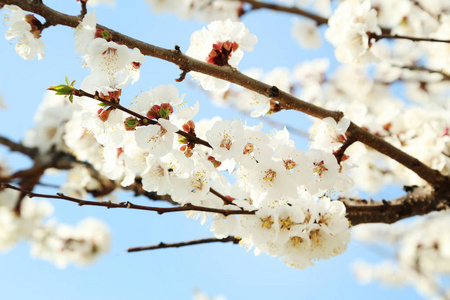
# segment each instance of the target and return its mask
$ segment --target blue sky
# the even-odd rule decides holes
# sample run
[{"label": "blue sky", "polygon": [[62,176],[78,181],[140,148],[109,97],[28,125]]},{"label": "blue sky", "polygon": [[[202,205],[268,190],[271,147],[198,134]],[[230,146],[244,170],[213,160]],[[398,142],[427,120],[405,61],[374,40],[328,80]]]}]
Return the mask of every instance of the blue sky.
[{"label": "blue sky", "polygon": [[[8,253],[0,255],[0,286],[3,299],[191,299],[193,290],[198,288],[213,296],[224,295],[230,300],[247,299],[400,299],[420,299],[413,289],[385,289],[376,283],[361,287],[351,274],[351,263],[357,258],[373,261],[383,258],[365,246],[352,242],[344,254],[328,261],[318,262],[315,266],[302,271],[292,269],[284,265],[281,260],[263,255],[256,257],[238,245],[218,244],[127,254],[124,250],[129,247],[187,240],[212,236],[207,227],[186,218],[180,213],[160,216],[149,212],[118,210],[77,206],[71,203],[53,201],[57,221],[74,225],[86,217],[94,216],[105,221],[113,232],[113,244],[110,252],[95,265],[85,268],[70,266],[62,270],[45,261],[31,258],[28,245],[22,242]],[[46,29],[42,37],[46,45],[45,60],[24,61],[14,52],[14,46],[4,39],[0,39],[0,92],[9,109],[0,111],[0,134],[19,142],[27,129],[33,127],[33,118],[46,88],[63,82],[65,76],[80,83],[89,71],[81,67],[81,59],[74,52],[73,29],[59,26]],[[154,15],[143,1],[119,1],[115,8],[97,7],[97,16],[99,23],[152,44],[168,48],[179,45],[182,51],[187,50],[191,33],[205,25],[194,21],[182,21],[170,14]],[[246,15],[243,20],[251,32],[256,34],[259,40],[253,52],[245,54],[240,66],[241,71],[252,66],[268,71],[278,66],[291,68],[301,61],[327,56],[332,58],[333,50],[327,45],[320,50],[306,51],[300,49],[290,35],[292,17],[285,14],[260,11]],[[142,68],[140,81],[124,90],[122,99],[131,99],[140,92],[161,84],[174,84],[190,103],[200,102],[199,118],[215,116],[219,111],[223,119],[242,118],[241,114],[214,106],[189,77],[182,83],[174,83],[180,72],[176,66],[147,56]],[[273,117],[306,130],[310,120],[298,113],[282,112]],[[69,14],[79,14],[79,4],[75,1],[54,1],[43,1],[51,7]],[[4,158],[16,169],[27,167],[30,163],[17,154],[12,154],[0,146],[0,156]],[[121,193],[121,199],[148,204],[146,199],[133,199],[130,193]],[[384,191],[379,197],[391,198],[398,195],[399,188]],[[45,176],[44,182],[62,183],[64,176]],[[295,143],[304,149],[308,141],[299,138]],[[40,188],[38,192],[55,193],[53,189]],[[4,36],[6,26],[0,26],[0,35]]]}]

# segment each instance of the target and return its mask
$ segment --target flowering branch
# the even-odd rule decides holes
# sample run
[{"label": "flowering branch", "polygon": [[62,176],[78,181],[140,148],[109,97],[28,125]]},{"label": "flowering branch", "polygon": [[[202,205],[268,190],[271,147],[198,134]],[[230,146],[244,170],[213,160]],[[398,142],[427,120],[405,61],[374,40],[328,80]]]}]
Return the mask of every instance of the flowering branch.
[{"label": "flowering branch", "polygon": [[[40,164],[31,168],[31,169],[19,171],[12,175],[5,178],[0,178],[0,181],[9,181],[16,179],[26,178],[29,174],[34,173],[38,170],[44,170],[50,168],[64,170],[72,168],[74,164],[78,164],[87,168],[91,176],[101,184],[102,188],[101,190],[88,190],[87,192],[91,194],[95,197],[102,196],[108,194],[117,187],[115,182],[101,175],[92,165],[87,162],[79,161],[76,157],[69,153],[61,152],[50,152],[51,158],[47,160],[52,163],[44,165]],[[135,183],[121,189],[133,191],[136,196],[142,195],[152,200],[159,200],[168,202],[175,205],[177,203],[172,200],[169,195],[159,195],[155,192],[151,192],[145,191],[142,187],[142,182],[137,178]],[[12,151],[16,151],[24,154],[33,159],[39,160],[37,148],[30,148],[18,143],[16,143],[5,137],[0,136],[0,143],[8,147]],[[59,186],[46,184],[39,182],[36,185],[46,186],[55,188],[59,188]]]},{"label": "flowering branch", "polygon": [[208,238],[188,241],[184,242],[172,243],[164,243],[162,242],[156,245],[140,247],[135,247],[129,248],[128,247],[127,252],[136,252],[148,250],[151,250],[167,248],[177,248],[181,247],[201,244],[214,243],[224,243],[231,242],[234,244],[238,244],[240,240],[240,239],[237,238],[233,236],[229,236],[226,238],[221,239],[213,238]]},{"label": "flowering branch", "polygon": [[[194,71],[210,75],[237,84],[278,101],[281,109],[293,109],[321,119],[331,117],[338,121],[343,117],[342,112],[328,110],[299,99],[285,92],[279,90],[275,87],[271,86],[240,73],[237,69],[227,66],[218,66],[194,59],[182,53],[179,49],[171,50],[152,45],[138,40],[125,35],[103,26],[97,24],[97,27],[108,31],[114,38],[117,43],[123,44],[131,48],[139,48],[142,54],[151,56],[168,61],[177,65],[184,71]],[[422,163],[415,158],[407,154],[380,138],[375,136],[351,122],[347,133],[352,135],[359,141],[397,161],[414,172],[437,189],[450,189],[450,179]],[[35,3],[16,0],[0,0],[0,3],[17,5],[23,9],[39,14],[47,20],[52,25],[63,25],[75,28],[79,24],[80,18],[64,14],[54,10],[41,3]],[[275,89],[278,91],[275,96],[273,92]]]},{"label": "flowering branch", "polygon": [[[445,193],[436,193],[429,187],[417,187],[410,193],[406,195],[390,201],[383,200],[381,201],[347,198],[338,199],[345,204],[348,219],[352,226],[365,223],[386,223],[390,224],[409,217],[426,214],[435,211],[445,210],[450,208],[450,192]],[[137,205],[127,201],[119,203],[90,201],[66,196],[60,193],[53,195],[34,193],[19,187],[14,186],[4,182],[0,184],[0,188],[8,188],[20,191],[22,193],[31,197],[38,197],[64,200],[76,203],[80,206],[99,206],[108,208],[123,208],[139,210],[154,211],[160,214],[172,212],[189,211],[195,211],[221,214],[225,216],[232,215],[253,215],[257,211],[235,210],[227,210],[203,207],[187,204],[188,205],[166,208]]]},{"label": "flowering branch", "polygon": [[[81,164],[87,168],[91,176],[99,182],[102,188],[101,190],[88,190],[89,193],[96,197],[107,195],[117,188],[116,183],[100,174],[92,165],[87,162],[82,162],[80,161],[70,153],[60,152],[50,152],[51,159],[48,159],[49,163],[43,165],[39,163],[35,164],[31,169],[19,171],[6,178],[0,178],[1,181],[9,181],[16,178],[26,178],[30,177],[30,174],[37,174],[37,172],[43,172],[49,168],[53,168],[65,170],[72,168],[74,164]],[[143,195],[149,199],[166,201],[172,204],[176,205],[177,203],[173,201],[169,195],[159,195],[155,192],[149,192],[144,190],[140,180],[137,178],[135,183],[129,186],[120,188],[134,192],[135,196]],[[37,156],[38,152],[37,148],[30,148],[18,143],[12,141],[5,137],[0,136],[0,143],[8,147],[13,151],[17,151],[26,155],[33,159],[39,160]],[[211,188],[210,191],[215,195],[223,200],[225,204],[233,204],[231,200],[222,195],[218,192]]]},{"label": "flowering branch", "polygon": [[162,214],[173,212],[190,211],[196,211],[203,212],[216,213],[221,214],[225,216],[236,214],[242,214],[251,215],[255,213],[255,211],[236,210],[232,210],[218,209],[206,207],[197,206],[188,204],[183,206],[173,207],[168,208],[145,206],[141,205],[137,205],[130,202],[122,202],[118,203],[106,202],[89,201],[67,196],[61,193],[57,193],[56,195],[42,194],[32,192],[19,187],[14,186],[7,183],[1,183],[0,188],[8,188],[19,191],[24,194],[30,197],[35,197],[64,200],[76,203],[80,206],[99,206],[109,208],[124,208],[128,209],[139,210],[154,211],[161,215]]},{"label": "flowering branch", "polygon": [[[140,114],[126,108],[119,104],[118,101],[110,101],[103,99],[97,95],[94,95],[79,89],[73,89],[72,94],[81,97],[83,96],[88,97],[106,104],[111,107],[118,109],[127,113],[135,117],[140,119],[143,123],[144,126],[150,124],[154,125],[158,124],[158,122]],[[187,138],[189,141],[206,146],[206,147],[213,148],[208,142],[188,133],[181,130],[179,130],[175,133]]]}]

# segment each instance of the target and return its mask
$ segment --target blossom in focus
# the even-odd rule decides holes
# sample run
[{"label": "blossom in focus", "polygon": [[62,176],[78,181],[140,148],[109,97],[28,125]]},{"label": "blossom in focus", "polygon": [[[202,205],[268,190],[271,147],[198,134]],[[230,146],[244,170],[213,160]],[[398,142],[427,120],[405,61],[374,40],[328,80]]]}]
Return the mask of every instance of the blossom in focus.
[{"label": "blossom in focus", "polygon": [[342,118],[337,124],[333,118],[329,117],[320,121],[312,130],[313,141],[310,148],[320,149],[326,151],[336,151],[346,140],[345,134],[350,124],[350,120],[346,118]]},{"label": "blossom in focus", "polygon": [[381,30],[377,23],[377,14],[376,10],[371,8],[371,4],[369,0],[350,0],[339,3],[340,4],[328,21],[329,27],[325,33],[325,37],[336,47],[335,54],[337,59],[341,62],[345,63],[352,62],[356,62],[369,59],[370,37],[370,33],[381,34]]},{"label": "blossom in focus", "polygon": [[125,45],[120,45],[112,41],[112,36],[108,31],[96,28],[96,18],[94,14],[89,13],[84,16],[82,21],[77,27],[75,33],[75,44],[77,48],[75,52],[82,54],[86,64],[91,70],[91,74],[83,80],[84,83],[94,88],[95,91],[107,92],[114,91],[124,88],[130,81],[133,83],[139,79],[141,65],[145,60],[139,49],[135,48],[130,51]]},{"label": "blossom in focus", "polygon": [[241,122],[237,120],[231,121],[220,121],[216,122],[210,130],[206,134],[207,138],[209,142],[213,148],[212,155],[216,158],[220,160],[228,158],[232,158],[240,154],[244,151],[245,142],[244,137],[244,128]]},{"label": "blossom in focus", "polygon": [[[215,21],[211,23],[205,28],[194,32],[191,36],[191,42],[186,54],[197,59],[220,66],[228,65],[232,67],[236,67],[243,56],[243,50],[248,51],[252,51],[257,39],[255,35],[250,33],[243,23],[239,22],[234,22],[229,19],[225,21]],[[196,80],[200,81],[201,86],[206,90],[213,91],[225,91],[231,86],[229,82],[196,72],[190,72]]]}]

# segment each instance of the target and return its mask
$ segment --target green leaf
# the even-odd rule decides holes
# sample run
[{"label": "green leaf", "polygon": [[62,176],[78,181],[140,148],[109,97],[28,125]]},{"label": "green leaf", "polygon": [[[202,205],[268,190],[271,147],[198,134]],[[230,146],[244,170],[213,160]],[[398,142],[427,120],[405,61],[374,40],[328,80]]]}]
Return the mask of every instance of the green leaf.
[{"label": "green leaf", "polygon": [[53,86],[49,87],[48,90],[51,90],[56,92],[56,95],[71,95],[74,88],[73,87],[68,85],[65,85],[61,84],[63,85]]}]

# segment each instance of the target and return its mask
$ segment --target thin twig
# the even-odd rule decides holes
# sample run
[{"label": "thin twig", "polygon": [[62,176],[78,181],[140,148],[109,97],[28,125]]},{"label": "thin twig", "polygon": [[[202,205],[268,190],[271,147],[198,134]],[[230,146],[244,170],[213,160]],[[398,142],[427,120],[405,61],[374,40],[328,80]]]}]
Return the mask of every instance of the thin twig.
[{"label": "thin twig", "polygon": [[[436,193],[429,187],[418,187],[406,195],[390,201],[377,201],[360,199],[344,198],[338,199],[346,205],[347,218],[352,226],[365,223],[393,223],[412,216],[424,215],[433,211],[445,210],[450,208],[450,196],[448,191],[446,194]],[[22,188],[11,185],[7,183],[0,183],[0,188],[8,188],[16,190],[31,197],[37,197],[64,200],[76,203],[80,206],[99,206],[108,208],[119,208],[152,211],[162,214],[171,212],[190,211],[196,211],[221,214],[225,216],[232,215],[254,215],[257,211],[235,210],[227,210],[196,206],[189,204],[182,206],[168,208],[154,207],[138,205],[128,202],[115,203],[107,202],[88,201],[66,196],[62,194],[53,195],[33,193]]]},{"label": "thin twig", "polygon": [[347,136],[347,138],[343,145],[335,152],[333,153],[339,165],[342,162],[346,149],[350,146],[355,142],[356,142],[356,139],[351,136]]},{"label": "thin twig", "polygon": [[67,196],[61,193],[54,195],[36,193],[11,185],[7,183],[1,183],[0,188],[8,188],[19,191],[31,197],[38,197],[43,198],[64,200],[76,203],[80,206],[99,206],[109,208],[121,208],[137,210],[155,211],[159,214],[171,213],[172,212],[193,211],[214,213],[221,214],[225,216],[237,214],[243,214],[250,215],[255,214],[255,211],[235,210],[228,210],[205,207],[198,206],[189,204],[182,206],[165,208],[161,207],[155,207],[139,205],[134,204],[130,202],[122,202],[118,203],[106,202],[89,201]]},{"label": "thin twig", "polygon": [[433,38],[418,37],[406,36],[398,35],[382,34],[378,35],[371,33],[369,38],[373,38],[377,41],[383,39],[401,39],[410,40],[416,42],[424,41],[427,42],[449,43],[450,43],[450,40],[435,39]]},{"label": "thin twig", "polygon": [[224,204],[227,205],[234,205],[232,201],[221,194],[214,189],[212,188],[210,188],[210,192],[218,197],[223,200]]},{"label": "thin twig", "polygon": [[177,248],[187,246],[203,244],[212,243],[226,243],[231,242],[234,244],[238,244],[240,240],[240,239],[237,238],[233,236],[229,236],[226,238],[222,239],[212,238],[208,238],[188,241],[175,243],[164,243],[162,242],[156,245],[149,246],[137,247],[128,248],[126,252],[136,252],[148,250],[153,250],[167,248]]},{"label": "thin twig", "polygon": [[80,0],[81,6],[81,16],[84,17],[87,13],[87,2],[82,0]]}]

